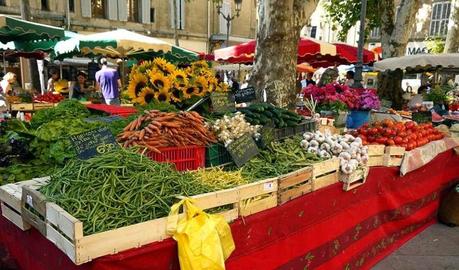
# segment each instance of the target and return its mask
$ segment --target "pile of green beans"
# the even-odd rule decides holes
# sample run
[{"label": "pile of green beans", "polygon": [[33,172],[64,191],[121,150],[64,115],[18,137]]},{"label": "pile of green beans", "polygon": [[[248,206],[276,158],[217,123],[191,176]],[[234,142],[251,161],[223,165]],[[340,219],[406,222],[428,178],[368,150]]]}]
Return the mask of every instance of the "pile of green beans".
[{"label": "pile of green beans", "polygon": [[246,163],[242,168],[242,176],[252,182],[274,177],[289,173],[302,168],[309,166],[313,163],[323,160],[315,154],[309,153],[300,147],[301,136],[297,136],[295,137],[286,139],[282,142],[272,142],[266,150],[261,151],[259,155]]},{"label": "pile of green beans", "polygon": [[73,216],[83,222],[83,229],[85,234],[92,234],[146,221],[161,217],[167,216],[171,205],[177,201],[176,195],[190,196],[212,191],[210,187],[206,187],[199,183],[191,173],[181,173],[174,170],[170,164],[154,162],[139,154],[138,150],[132,149],[117,148],[111,152],[85,160],[74,159],[67,163],[63,169],[52,175],[49,183],[39,190],[51,201],[56,203]]}]

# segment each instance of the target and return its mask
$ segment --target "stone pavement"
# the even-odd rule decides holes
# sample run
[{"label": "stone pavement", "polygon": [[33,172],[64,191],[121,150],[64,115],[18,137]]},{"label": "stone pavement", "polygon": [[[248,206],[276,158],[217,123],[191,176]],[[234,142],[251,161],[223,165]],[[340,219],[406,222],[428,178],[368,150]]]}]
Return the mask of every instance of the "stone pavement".
[{"label": "stone pavement", "polygon": [[401,247],[376,265],[372,270],[459,270],[459,227],[452,228],[441,224],[434,224],[406,243]]}]

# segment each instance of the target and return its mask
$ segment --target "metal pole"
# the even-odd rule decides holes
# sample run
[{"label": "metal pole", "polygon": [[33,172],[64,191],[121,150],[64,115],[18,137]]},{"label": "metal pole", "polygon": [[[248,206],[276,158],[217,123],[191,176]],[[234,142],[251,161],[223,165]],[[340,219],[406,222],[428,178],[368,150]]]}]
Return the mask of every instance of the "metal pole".
[{"label": "metal pole", "polygon": [[360,28],[358,46],[358,61],[355,67],[354,82],[353,87],[356,88],[363,88],[362,81],[363,57],[363,50],[365,34],[365,20],[366,16],[367,0],[362,0],[361,5],[360,24]]}]

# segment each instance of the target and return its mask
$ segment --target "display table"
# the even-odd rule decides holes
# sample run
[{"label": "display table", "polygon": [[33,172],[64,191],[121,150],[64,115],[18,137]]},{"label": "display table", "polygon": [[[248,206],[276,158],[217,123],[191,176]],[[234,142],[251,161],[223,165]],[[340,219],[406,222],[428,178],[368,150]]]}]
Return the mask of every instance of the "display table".
[{"label": "display table", "polygon": [[[281,206],[233,222],[231,228],[237,248],[227,262],[227,269],[233,270],[250,269],[345,269],[368,269],[408,240],[436,221],[436,215],[442,191],[459,178],[459,157],[450,150],[437,157],[424,167],[400,177],[398,167],[376,167],[372,168],[365,184],[349,192],[342,192],[342,183],[336,184],[293,200]],[[15,258],[21,269],[27,270],[58,269],[92,269],[103,270],[114,269],[118,270],[137,269],[179,269],[175,242],[170,239],[110,256],[103,257],[81,266],[76,266],[62,253],[35,230],[23,232],[2,217],[0,221],[0,244],[7,249],[10,257]]]}]

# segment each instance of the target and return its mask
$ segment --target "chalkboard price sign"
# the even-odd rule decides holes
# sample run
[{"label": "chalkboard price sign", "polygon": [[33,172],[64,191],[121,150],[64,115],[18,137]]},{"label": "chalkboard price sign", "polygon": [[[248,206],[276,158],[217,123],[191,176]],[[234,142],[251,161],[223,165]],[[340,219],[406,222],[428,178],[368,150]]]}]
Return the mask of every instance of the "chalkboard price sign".
[{"label": "chalkboard price sign", "polygon": [[234,96],[235,96],[235,100],[237,104],[238,103],[250,102],[256,99],[255,87],[248,87],[246,88],[237,90]]},{"label": "chalkboard price sign", "polygon": [[235,109],[235,107],[234,103],[230,101],[230,98],[229,93],[224,93],[212,92],[210,96],[211,102],[212,104],[213,112],[226,112],[231,111]]},{"label": "chalkboard price sign", "polygon": [[80,159],[88,159],[96,155],[105,153],[109,151],[115,147],[119,147],[114,137],[108,128],[105,127],[97,129],[71,136],[70,139]]},{"label": "chalkboard price sign", "polygon": [[239,167],[243,166],[244,164],[259,153],[258,148],[253,138],[249,134],[245,134],[245,135],[236,140],[227,146],[228,151],[232,157],[235,164]]}]

